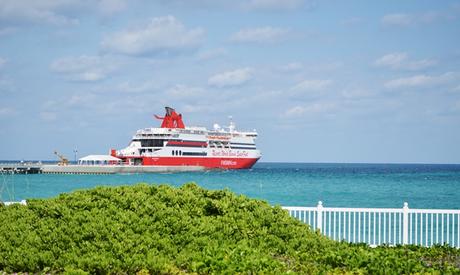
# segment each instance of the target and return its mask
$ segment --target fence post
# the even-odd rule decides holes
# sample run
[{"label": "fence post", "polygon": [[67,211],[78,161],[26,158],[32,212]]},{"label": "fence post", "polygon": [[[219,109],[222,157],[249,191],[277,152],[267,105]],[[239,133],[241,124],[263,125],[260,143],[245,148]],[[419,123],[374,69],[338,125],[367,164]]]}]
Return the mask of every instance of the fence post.
[{"label": "fence post", "polygon": [[317,225],[316,223],[317,228],[322,234],[322,218],[323,208],[322,201],[319,201],[317,207]]},{"label": "fence post", "polygon": [[406,245],[408,244],[408,240],[409,218],[408,220],[409,210],[408,203],[406,202],[404,202],[403,211],[403,244]]}]

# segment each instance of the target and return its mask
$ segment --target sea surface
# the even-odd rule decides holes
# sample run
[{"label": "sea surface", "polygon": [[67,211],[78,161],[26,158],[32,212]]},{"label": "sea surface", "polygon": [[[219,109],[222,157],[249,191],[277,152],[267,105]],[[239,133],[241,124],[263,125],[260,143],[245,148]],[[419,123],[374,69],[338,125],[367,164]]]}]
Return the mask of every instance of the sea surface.
[{"label": "sea surface", "polygon": [[0,175],[0,201],[17,201],[30,198],[43,198],[54,197],[61,193],[99,186],[108,186],[131,185],[141,182],[152,184],[168,184],[174,186],[180,186],[188,182],[194,182],[207,189],[222,189],[227,188],[232,191],[253,198],[263,199],[274,205],[291,206],[316,206],[318,201],[322,201],[324,206],[331,207],[386,207],[397,208],[402,207],[404,202],[408,202],[411,208],[460,209],[460,165],[416,164],[336,164],[304,163],[259,163],[249,170],[222,170],[199,172],[156,174],[79,175],[50,175],[46,174],[24,175]]}]

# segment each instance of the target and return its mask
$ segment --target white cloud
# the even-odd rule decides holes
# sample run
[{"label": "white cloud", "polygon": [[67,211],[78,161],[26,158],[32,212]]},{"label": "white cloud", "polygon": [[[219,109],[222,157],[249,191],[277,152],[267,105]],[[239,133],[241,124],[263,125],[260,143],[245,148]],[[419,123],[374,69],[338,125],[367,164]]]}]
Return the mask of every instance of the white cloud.
[{"label": "white cloud", "polygon": [[233,34],[229,39],[234,42],[249,43],[274,43],[279,42],[286,39],[291,32],[287,29],[282,28],[266,27],[262,27],[258,28],[250,28],[241,30]]},{"label": "white cloud", "polygon": [[435,11],[431,11],[423,13],[415,13],[411,14],[407,13],[398,13],[388,14],[382,17],[381,21],[382,25],[389,27],[391,26],[400,27],[404,27],[415,26],[423,24],[428,24],[436,22],[442,20],[451,20],[459,16],[453,11],[441,11],[443,12]]},{"label": "white cloud", "polygon": [[225,72],[211,76],[208,80],[208,85],[221,88],[226,87],[239,86],[245,84],[253,78],[253,68],[243,68]]},{"label": "white cloud", "polygon": [[301,116],[305,113],[306,109],[305,107],[297,106],[287,109],[284,115],[287,117],[296,117]]},{"label": "white cloud", "polygon": [[181,84],[177,84],[172,87],[166,90],[165,94],[169,97],[178,98],[182,99],[185,98],[196,98],[206,93],[206,91],[202,88],[196,87],[192,87]]},{"label": "white cloud", "polygon": [[211,113],[217,113],[215,112],[219,110],[217,109],[220,108],[215,106],[220,104],[213,105],[197,104],[187,104],[182,108],[181,112],[186,113],[204,113],[208,114]]},{"label": "white cloud", "polygon": [[146,25],[120,31],[106,36],[101,43],[102,48],[109,51],[129,55],[164,54],[170,54],[194,50],[202,44],[204,37],[204,29],[198,28],[187,30],[184,25],[173,16],[166,16],[151,19]]},{"label": "white cloud", "polygon": [[38,0],[34,1],[26,0],[2,0],[0,4],[0,21],[6,21],[12,23],[47,23],[57,25],[79,24],[78,14],[95,11],[105,15],[107,15],[122,11],[126,6],[126,0]]},{"label": "white cloud", "polygon": [[337,103],[327,102],[318,102],[305,106],[296,106],[289,109],[283,114],[284,117],[291,118],[301,117],[305,115],[306,114],[318,114],[326,112],[329,112],[337,107]]},{"label": "white cloud", "polygon": [[52,71],[66,75],[70,80],[77,81],[96,81],[104,79],[111,73],[116,70],[118,66],[114,62],[102,57],[96,56],[89,56],[83,55],[78,57],[67,57],[56,60],[50,66]]},{"label": "white cloud", "polygon": [[393,14],[388,14],[383,17],[381,21],[383,25],[388,26],[402,26],[404,27],[412,25],[415,23],[414,18],[413,16],[409,14],[400,13],[397,13]]},{"label": "white cloud", "polygon": [[452,72],[448,72],[441,75],[435,76],[431,76],[423,74],[413,76],[409,77],[400,78],[391,80],[385,83],[385,87],[393,89],[401,88],[420,87],[427,87],[429,86],[445,84],[459,78],[459,74]]},{"label": "white cloud", "polygon": [[134,83],[130,81],[126,81],[121,83],[115,88],[115,89],[122,92],[129,93],[141,93],[153,91],[158,90],[158,86],[152,81],[143,82],[139,83],[138,82]]},{"label": "white cloud", "polygon": [[223,48],[215,48],[217,49],[213,49],[206,51],[201,52],[197,55],[197,59],[200,61],[205,61],[213,59],[227,55],[227,50]]},{"label": "white cloud", "polygon": [[10,116],[15,114],[16,112],[13,108],[7,107],[0,107],[0,118],[3,117],[5,117]]},{"label": "white cloud", "polygon": [[44,112],[40,112],[39,115],[42,120],[49,121],[55,121],[57,118],[58,117],[56,112],[42,111]]},{"label": "white cloud", "polygon": [[5,117],[10,117],[16,114],[17,113],[16,109],[14,109],[10,107],[0,107],[0,118]]},{"label": "white cloud", "polygon": [[126,4],[127,5],[125,0],[100,0],[99,5],[99,10],[102,14],[107,15],[111,15],[122,11],[126,8]]},{"label": "white cloud", "polygon": [[376,60],[374,64],[379,67],[386,67],[394,69],[419,70],[424,69],[434,65],[438,62],[432,59],[410,60],[408,54],[403,52],[394,52],[396,53],[391,53],[383,56]]},{"label": "white cloud", "polygon": [[280,71],[285,72],[294,72],[302,70],[304,67],[302,63],[298,62],[293,62],[289,63],[280,67]]},{"label": "white cloud", "polygon": [[0,57],[0,69],[2,69],[5,65],[7,62],[7,60],[3,58]]},{"label": "white cloud", "polygon": [[359,17],[353,17],[342,21],[340,24],[344,26],[354,26],[362,23],[363,21],[363,19]]},{"label": "white cloud", "polygon": [[49,23],[58,25],[78,23],[78,20],[66,15],[65,12],[80,7],[82,4],[75,0],[60,1],[52,0],[30,1],[28,0],[3,0],[0,5],[0,20],[15,22]]},{"label": "white cloud", "polygon": [[347,99],[360,99],[367,98],[371,97],[375,95],[375,92],[369,90],[363,89],[346,89],[341,92],[341,94],[342,96]]},{"label": "white cloud", "polygon": [[322,90],[331,84],[333,82],[330,80],[317,80],[314,79],[310,80],[305,80],[299,83],[292,88],[292,90],[297,91],[317,91]]},{"label": "white cloud", "polygon": [[227,9],[250,11],[268,11],[273,12],[294,10],[302,8],[310,8],[315,5],[315,1],[309,0],[236,0],[232,1],[222,0],[162,0],[162,4],[166,5],[170,5],[178,7],[193,8],[207,8],[222,9],[229,10]]},{"label": "white cloud", "polygon": [[248,2],[244,1],[243,3],[243,7],[250,10],[270,10],[274,11],[285,10],[291,10],[299,8],[307,4],[305,0],[249,0]]},{"label": "white cloud", "polygon": [[399,67],[402,62],[406,60],[407,60],[407,54],[405,53],[392,53],[383,56],[375,61],[375,65],[378,66],[398,67]]}]

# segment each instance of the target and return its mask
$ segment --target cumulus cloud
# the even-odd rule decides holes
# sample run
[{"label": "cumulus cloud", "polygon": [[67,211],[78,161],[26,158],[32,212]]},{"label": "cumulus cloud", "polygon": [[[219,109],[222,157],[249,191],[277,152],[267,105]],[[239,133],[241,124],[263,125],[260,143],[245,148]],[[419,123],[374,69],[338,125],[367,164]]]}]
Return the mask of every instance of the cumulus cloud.
[{"label": "cumulus cloud", "polygon": [[7,60],[3,58],[0,57],[0,69],[2,69],[5,65],[7,62]]},{"label": "cumulus cloud", "polygon": [[297,106],[287,109],[284,115],[287,117],[297,117],[303,115],[305,113],[306,109],[305,107]]},{"label": "cumulus cloud", "polygon": [[333,82],[330,80],[324,80],[312,79],[308,79],[310,80],[305,80],[299,83],[292,88],[292,90],[297,91],[318,91],[323,89],[330,85]]},{"label": "cumulus cloud", "polygon": [[0,107],[0,118],[10,116],[15,114],[16,112],[13,108],[7,107]]},{"label": "cumulus cloud", "polygon": [[293,10],[306,7],[306,8],[310,8],[314,6],[315,1],[307,0],[236,0],[232,1],[222,0],[164,0],[160,1],[165,5],[172,5],[181,7],[192,8],[204,8],[227,9],[232,9],[248,11],[268,11],[272,12],[281,11],[286,11]]},{"label": "cumulus cloud", "polygon": [[89,56],[83,55],[78,57],[67,57],[55,60],[50,67],[52,71],[62,74],[69,78],[69,80],[76,81],[96,81],[104,79],[109,76],[109,74],[115,71],[119,67],[116,63],[105,58],[97,56]]},{"label": "cumulus cloud", "polygon": [[159,87],[152,81],[140,82],[136,82],[126,81],[116,85],[118,86],[114,89],[116,90],[125,93],[142,93],[154,91],[159,89]]},{"label": "cumulus cloud", "polygon": [[6,21],[17,22],[48,23],[60,25],[65,24],[73,24],[78,23],[77,19],[67,16],[65,12],[78,7],[81,5],[79,1],[73,0],[62,1],[48,0],[39,1],[17,0],[3,0],[0,6],[0,21]]},{"label": "cumulus cloud", "polygon": [[327,112],[329,112],[338,106],[334,103],[330,102],[318,102],[305,106],[295,106],[293,107],[288,109],[283,115],[284,117],[291,118],[301,117],[305,115],[306,114],[317,114]]},{"label": "cumulus cloud", "polygon": [[9,115],[15,112],[14,111],[12,108],[6,107],[0,107],[0,116]]},{"label": "cumulus cloud", "polygon": [[375,92],[370,90],[364,89],[343,89],[341,93],[342,96],[347,99],[358,99],[369,98],[375,96]]},{"label": "cumulus cloud", "polygon": [[294,72],[302,70],[304,67],[302,63],[298,62],[292,62],[290,63],[289,63],[280,67],[279,68],[280,71],[285,72]]},{"label": "cumulus cloud", "polygon": [[291,32],[287,29],[282,28],[266,27],[262,27],[258,28],[251,28],[243,29],[235,33],[230,37],[230,41],[244,43],[274,43],[282,41],[286,39]]},{"label": "cumulus cloud", "polygon": [[218,87],[220,88],[227,87],[239,86],[245,84],[253,78],[253,69],[248,67],[225,72],[211,76],[208,80],[208,85]]},{"label": "cumulus cloud", "polygon": [[227,55],[227,50],[223,48],[215,48],[217,49],[213,49],[201,52],[197,55],[197,59],[200,61],[205,61],[213,59]]},{"label": "cumulus cloud", "polygon": [[386,67],[394,69],[419,70],[427,68],[434,65],[438,62],[432,59],[410,60],[408,54],[403,52],[396,52],[394,53],[386,54],[375,61],[374,64],[379,67]]},{"label": "cumulus cloud", "polygon": [[111,34],[105,37],[100,45],[107,51],[130,55],[166,54],[178,53],[193,50],[200,46],[204,38],[204,30],[200,28],[188,29],[178,20],[172,16],[152,18],[146,25],[136,27]]},{"label": "cumulus cloud", "polygon": [[178,98],[182,99],[185,98],[196,98],[205,94],[206,92],[203,88],[197,87],[192,87],[185,85],[181,84],[177,84],[172,87],[166,90],[165,94],[169,97]]},{"label": "cumulus cloud", "polygon": [[57,120],[58,116],[56,112],[47,111],[43,111],[39,113],[39,115],[42,120],[49,121],[53,121]]},{"label": "cumulus cloud", "polygon": [[394,26],[397,27],[406,27],[432,23],[442,20],[450,20],[456,17],[455,13],[451,13],[450,11],[446,12],[429,11],[424,13],[416,13],[412,14],[406,13],[395,13],[384,15],[381,20],[382,25],[388,27]]},{"label": "cumulus cloud", "polygon": [[446,84],[456,79],[459,79],[460,74],[452,72],[448,72],[441,75],[433,76],[422,74],[409,77],[400,78],[391,80],[385,83],[385,87],[393,89],[401,88],[420,87],[426,87],[435,85],[439,85]]},{"label": "cumulus cloud", "polygon": [[388,26],[401,26],[405,27],[414,24],[414,18],[413,16],[409,14],[399,13],[395,13],[393,14],[388,14],[383,17],[381,21],[383,25]]},{"label": "cumulus cloud", "polygon": [[248,1],[244,1],[243,3],[243,7],[250,10],[270,10],[274,11],[285,10],[291,10],[299,8],[306,5],[308,3],[304,0],[250,0]]},{"label": "cumulus cloud", "polygon": [[339,23],[343,26],[348,26],[346,27],[353,26],[363,23],[363,19],[359,17],[353,17],[346,19]]},{"label": "cumulus cloud", "polygon": [[80,23],[76,16],[80,13],[95,11],[105,15],[115,13],[123,10],[126,6],[125,0],[66,0],[62,1],[54,0],[39,0],[35,1],[23,0],[2,0],[0,6],[0,21],[5,21],[15,23],[47,23],[57,25],[62,25],[75,24]]},{"label": "cumulus cloud", "polygon": [[127,4],[125,0],[100,0],[99,3],[99,10],[102,14],[107,15],[111,15],[122,11],[126,8]]}]

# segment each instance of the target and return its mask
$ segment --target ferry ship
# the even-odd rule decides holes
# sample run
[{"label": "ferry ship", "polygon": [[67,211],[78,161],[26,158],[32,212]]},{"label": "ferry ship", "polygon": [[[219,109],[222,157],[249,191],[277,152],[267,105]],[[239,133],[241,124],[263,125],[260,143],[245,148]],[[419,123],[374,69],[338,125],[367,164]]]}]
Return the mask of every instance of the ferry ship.
[{"label": "ferry ship", "polygon": [[217,124],[214,124],[213,130],[209,130],[204,127],[186,127],[182,119],[182,115],[177,113],[173,108],[165,107],[166,113],[164,117],[155,115],[156,118],[162,120],[161,127],[146,128],[138,130],[127,147],[119,150],[111,149],[111,155],[122,160],[126,164],[132,165],[153,166],[199,166],[207,168],[234,169],[247,169],[252,167],[258,160],[261,156],[261,153],[256,147],[255,141],[258,135],[256,131],[237,131],[232,120],[228,127],[221,127]]}]

